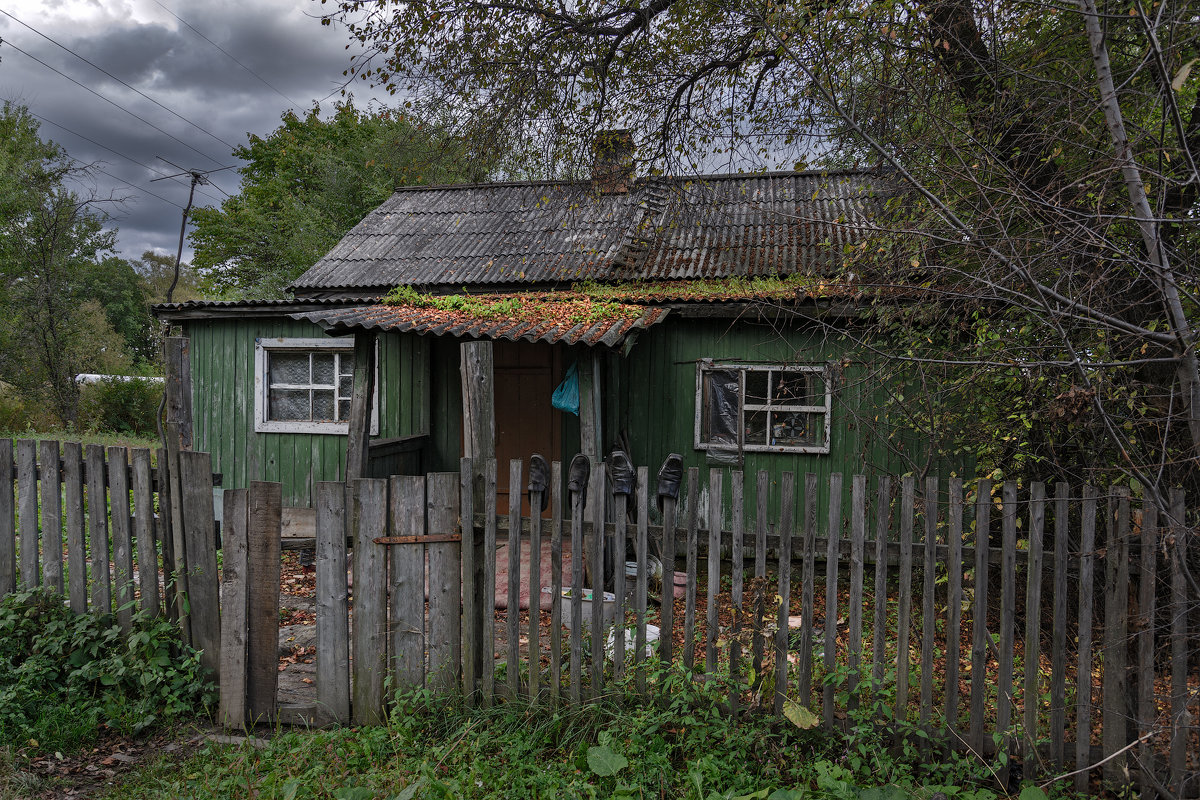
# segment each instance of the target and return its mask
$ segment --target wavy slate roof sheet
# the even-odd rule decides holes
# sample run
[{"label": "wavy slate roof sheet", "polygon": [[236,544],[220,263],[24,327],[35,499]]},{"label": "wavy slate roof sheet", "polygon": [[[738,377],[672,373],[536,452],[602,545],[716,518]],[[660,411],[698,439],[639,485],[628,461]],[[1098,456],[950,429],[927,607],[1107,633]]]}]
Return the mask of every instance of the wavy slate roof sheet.
[{"label": "wavy slate roof sheet", "polygon": [[844,244],[860,241],[868,233],[870,208],[886,190],[878,180],[858,171],[839,173],[779,173],[687,179],[657,178],[637,180],[629,193],[597,195],[589,183],[517,183],[401,189],[370,214],[292,286],[297,292],[375,290],[397,286],[502,288],[578,281],[663,280],[825,272],[840,262]]},{"label": "wavy slate roof sheet", "polygon": [[616,348],[631,334],[662,321],[669,314],[666,309],[648,308],[638,317],[581,322],[559,321],[547,319],[537,321],[483,318],[462,312],[404,306],[370,305],[292,314],[293,318],[311,321],[331,332],[354,330],[394,331],[461,337],[537,341]]}]

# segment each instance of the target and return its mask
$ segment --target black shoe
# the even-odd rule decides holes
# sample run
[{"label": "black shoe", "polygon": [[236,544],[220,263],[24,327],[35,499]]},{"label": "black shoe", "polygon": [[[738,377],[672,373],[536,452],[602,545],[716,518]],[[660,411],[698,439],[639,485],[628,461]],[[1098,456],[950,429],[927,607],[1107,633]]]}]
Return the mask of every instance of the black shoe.
[{"label": "black shoe", "polygon": [[575,455],[570,464],[568,474],[568,488],[570,492],[586,493],[587,488],[590,475],[590,461],[586,455],[580,453]]},{"label": "black shoe", "polygon": [[658,484],[657,493],[659,510],[661,511],[663,497],[677,499],[681,485],[683,470],[681,454],[671,453],[664,461],[657,475]]},{"label": "black shoe", "polygon": [[549,502],[549,494],[547,490],[550,470],[547,460],[541,454],[533,454],[530,460],[529,469],[529,482],[527,488],[532,498],[532,494],[536,492],[540,493],[540,501],[541,511],[545,511]]},{"label": "black shoe", "polygon": [[635,481],[635,471],[626,453],[620,449],[616,449],[610,455],[608,466],[613,494],[629,495],[633,492]]}]

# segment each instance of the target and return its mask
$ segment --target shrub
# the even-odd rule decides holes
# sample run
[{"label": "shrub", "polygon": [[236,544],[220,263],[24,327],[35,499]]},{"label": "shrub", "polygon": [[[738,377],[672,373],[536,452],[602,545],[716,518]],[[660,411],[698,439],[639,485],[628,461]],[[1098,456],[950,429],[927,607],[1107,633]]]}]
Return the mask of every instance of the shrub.
[{"label": "shrub", "polygon": [[84,427],[96,430],[146,437],[154,435],[156,431],[155,421],[164,388],[162,383],[146,378],[125,379],[112,377],[81,387],[81,421]]},{"label": "shrub", "polygon": [[212,701],[214,694],[200,667],[197,653],[179,641],[177,628],[164,618],[152,619],[138,612],[131,633],[122,633],[113,615],[75,614],[64,604],[62,596],[44,589],[16,593],[0,601],[0,742],[10,742],[37,752],[68,751],[93,741],[99,726],[127,735],[137,733],[152,725],[188,715]]}]

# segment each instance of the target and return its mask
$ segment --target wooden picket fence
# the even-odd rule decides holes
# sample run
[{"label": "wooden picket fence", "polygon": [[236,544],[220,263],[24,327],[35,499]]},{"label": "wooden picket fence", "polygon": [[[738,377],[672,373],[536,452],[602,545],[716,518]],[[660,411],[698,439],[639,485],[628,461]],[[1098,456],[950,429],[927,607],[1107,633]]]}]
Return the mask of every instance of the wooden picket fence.
[{"label": "wooden picket fence", "polygon": [[[219,605],[213,499],[214,476],[208,453],[159,450],[155,467],[149,449],[41,440],[0,439],[0,514],[0,598],[20,590],[44,586],[62,594],[74,612],[113,613],[121,628],[129,632],[136,609],[151,615],[166,613],[179,623],[185,640],[202,651],[201,664],[216,672],[218,668]],[[174,481],[168,464],[179,464]]]},{"label": "wooden picket fence", "polygon": [[[602,464],[593,463],[586,492],[564,491],[561,465],[552,464],[548,513],[523,517],[515,499],[507,515],[497,514],[496,464],[463,459],[460,472],[317,484],[317,702],[300,719],[366,724],[383,720],[391,690],[425,686],[488,705],[520,696],[547,705],[588,702],[629,677],[635,690],[652,694],[656,663],[681,664],[698,676],[720,674],[730,682],[729,712],[813,710],[831,728],[845,727],[848,715],[907,720],[946,746],[991,755],[1002,750],[1029,778],[1080,770],[1073,782],[1083,790],[1096,772],[1113,785],[1136,781],[1150,794],[1194,795],[1200,764],[1196,608],[1187,573],[1196,574],[1196,533],[1185,525],[1184,496],[1175,491],[1166,510],[1134,500],[1126,488],[1043,486],[879,476],[872,491],[866,477],[833,475],[823,487],[815,475],[748,478],[728,469],[689,470],[679,496],[661,498],[661,525],[649,525],[653,493],[648,468],[639,468],[633,495],[610,494]],[[255,502],[267,509],[270,484],[240,496],[226,492],[226,529],[255,530]],[[607,630],[604,604],[584,601],[591,575],[606,575],[619,624]],[[507,612],[494,612],[497,545],[508,541]],[[230,694],[231,725],[256,716],[243,686]],[[510,463],[510,499],[523,496],[522,461]],[[677,610],[670,587],[679,564],[687,588]],[[667,569],[654,592],[652,546]],[[517,611],[521,582],[527,582],[532,613]],[[544,587],[557,599],[548,613],[536,611]],[[548,540],[551,578],[543,587],[541,557]],[[623,562],[627,547],[637,566],[627,585]],[[227,611],[228,632],[247,628]],[[521,542],[529,548],[528,566],[522,574]],[[259,674],[272,682],[273,656]],[[278,512],[261,511],[268,531]]]}]

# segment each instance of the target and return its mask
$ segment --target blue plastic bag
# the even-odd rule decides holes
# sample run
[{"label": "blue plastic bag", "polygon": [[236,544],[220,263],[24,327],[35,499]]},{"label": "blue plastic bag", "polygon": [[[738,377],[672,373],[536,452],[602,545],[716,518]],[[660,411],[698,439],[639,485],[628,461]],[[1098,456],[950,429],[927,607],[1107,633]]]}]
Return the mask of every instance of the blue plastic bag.
[{"label": "blue plastic bag", "polygon": [[576,364],[572,363],[567,369],[564,379],[552,394],[552,406],[557,409],[571,413],[579,416],[579,382]]}]

